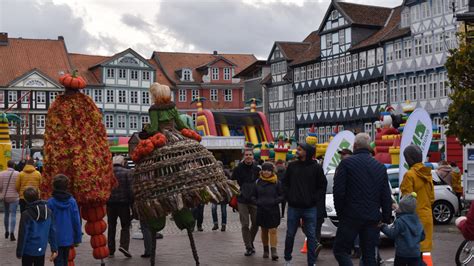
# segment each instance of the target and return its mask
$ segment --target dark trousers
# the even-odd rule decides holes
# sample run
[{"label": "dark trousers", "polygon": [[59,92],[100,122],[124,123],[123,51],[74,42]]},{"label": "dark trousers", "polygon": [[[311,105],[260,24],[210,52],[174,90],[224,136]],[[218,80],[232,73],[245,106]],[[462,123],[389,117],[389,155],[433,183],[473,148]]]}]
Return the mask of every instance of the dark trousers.
[{"label": "dark trousers", "polygon": [[195,220],[196,220],[198,228],[199,227],[201,227],[203,223],[204,206],[202,203],[195,208],[192,209],[192,213]]},{"label": "dark trousers", "polygon": [[33,256],[23,255],[22,260],[22,266],[44,266],[45,262],[45,256]]},{"label": "dark trousers", "polygon": [[317,240],[316,239],[316,233],[317,211],[316,207],[310,208],[294,208],[289,205],[287,216],[287,229],[285,242],[284,257],[286,261],[291,261],[292,257],[292,253],[293,249],[295,236],[300,223],[301,218],[303,221],[304,232],[307,238],[307,245],[308,249],[307,256],[307,262],[309,266],[315,264],[316,259],[315,252]]},{"label": "dark trousers", "polygon": [[144,240],[144,254],[147,255],[151,255],[152,251],[152,243],[153,239],[152,238],[152,234],[149,228],[145,222],[140,221],[140,226]]},{"label": "dark trousers", "polygon": [[321,234],[322,226],[324,222],[324,217],[318,215],[317,219],[316,228],[316,238],[318,242],[318,244],[321,240]]},{"label": "dark trousers", "polygon": [[116,233],[117,219],[120,218],[121,227],[120,236],[120,247],[124,248],[125,250],[129,250],[130,237],[131,215],[130,210],[130,205],[123,203],[114,203],[110,204],[107,204],[108,231],[108,247],[112,255],[115,251],[115,239]]},{"label": "dark trousers", "polygon": [[19,201],[20,209],[20,213],[21,213],[26,210],[27,204],[27,203],[24,199],[20,199]]},{"label": "dark trousers", "polygon": [[350,256],[355,238],[359,235],[360,241],[360,246],[362,254],[362,262],[364,266],[372,266],[377,265],[377,253],[376,248],[379,242],[380,232],[377,226],[377,223],[371,222],[345,219],[341,219],[337,231],[333,249],[334,255],[339,264],[343,266],[353,266]]},{"label": "dark trousers", "polygon": [[421,256],[419,257],[405,257],[395,256],[394,265],[395,266],[417,266],[422,265],[421,262]]},{"label": "dark trousers", "polygon": [[68,246],[58,247],[58,255],[56,259],[54,261],[54,265],[57,266],[67,266],[68,264],[68,259],[70,247]]}]

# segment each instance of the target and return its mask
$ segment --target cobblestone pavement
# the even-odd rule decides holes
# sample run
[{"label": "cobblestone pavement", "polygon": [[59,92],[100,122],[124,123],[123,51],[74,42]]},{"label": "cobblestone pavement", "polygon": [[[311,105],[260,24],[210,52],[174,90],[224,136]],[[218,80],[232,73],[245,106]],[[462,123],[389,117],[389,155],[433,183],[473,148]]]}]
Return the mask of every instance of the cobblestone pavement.
[{"label": "cobblestone pavement", "polygon": [[[228,207],[228,223],[226,232],[212,231],[212,222],[210,210],[210,205],[205,205],[204,232],[195,232],[194,234],[201,265],[283,265],[283,258],[284,240],[286,229],[286,220],[283,219],[278,231],[278,250],[280,257],[278,263],[261,257],[262,251],[260,233],[256,237],[255,245],[257,250],[256,255],[249,257],[243,256],[244,250],[239,224],[238,213],[234,213]],[[157,265],[195,265],[185,231],[180,231],[168,217],[166,228],[162,231],[164,238],[157,241]],[[446,226],[435,226],[435,236],[433,258],[435,265],[454,265],[454,258],[458,245],[462,242],[462,237],[453,224]],[[143,241],[139,239],[131,239],[130,248],[133,258],[127,258],[117,251],[114,258],[104,260],[107,265],[128,266],[149,265],[148,260],[140,257],[143,252]],[[20,265],[20,261],[16,259],[15,254],[16,243],[2,238],[0,242],[0,266]],[[100,261],[94,260],[92,256],[92,250],[89,243],[89,236],[84,235],[82,244],[77,248],[76,265],[100,265]],[[304,240],[304,236],[299,230],[295,242],[293,256],[293,265],[306,265],[306,255],[299,252]],[[337,265],[331,250],[331,243],[327,242],[320,254],[317,265]],[[387,261],[386,265],[393,265],[390,262],[394,255],[394,248],[388,244],[381,246],[381,257]],[[139,236],[138,223],[134,221],[132,227],[132,238]],[[0,214],[0,236],[4,235],[3,220],[3,214]],[[358,266],[358,261],[354,260],[354,264]],[[45,265],[54,265],[48,261]],[[116,240],[118,247],[118,233]],[[220,208],[218,212],[220,219]]]}]

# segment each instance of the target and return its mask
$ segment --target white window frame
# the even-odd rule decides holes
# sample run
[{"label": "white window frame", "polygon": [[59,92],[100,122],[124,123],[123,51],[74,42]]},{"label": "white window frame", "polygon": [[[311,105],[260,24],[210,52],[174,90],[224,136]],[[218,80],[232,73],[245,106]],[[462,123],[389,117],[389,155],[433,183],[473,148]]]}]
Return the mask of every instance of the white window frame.
[{"label": "white window frame", "polygon": [[302,98],[302,113],[308,113],[308,94],[304,94]]},{"label": "white window frame", "polygon": [[354,87],[350,87],[349,89],[348,96],[348,108],[353,108],[354,106]]},{"label": "white window frame", "polygon": [[335,76],[339,75],[339,59],[337,58],[333,60],[333,75]]},{"label": "white window frame", "polygon": [[414,101],[418,100],[417,85],[417,80],[416,76],[409,76],[408,81],[409,101]]},{"label": "white window frame", "polygon": [[412,57],[412,41],[411,39],[409,40],[404,40],[403,42],[404,54],[404,58],[407,59]]},{"label": "white window frame", "polygon": [[340,69],[340,74],[345,74],[346,72],[345,57],[341,57],[339,60],[340,64],[339,71]]},{"label": "white window frame", "polygon": [[200,94],[198,89],[192,89],[191,100],[192,101],[200,97],[199,94]]},{"label": "white window frame", "polygon": [[35,115],[36,121],[36,127],[37,129],[41,129],[45,128],[45,122],[46,116],[44,115],[37,115],[39,114]]},{"label": "white window frame", "polygon": [[112,89],[107,89],[106,92],[106,103],[114,103],[115,101],[115,91]]},{"label": "white window frame", "polygon": [[424,36],[424,53],[427,54],[432,54],[433,52],[433,45],[432,47],[433,41],[433,36],[431,35],[427,35],[429,36]]},{"label": "white window frame", "polygon": [[362,86],[362,106],[368,106],[370,102],[369,103],[370,97],[370,88],[369,84],[365,84],[363,85]]},{"label": "white window frame", "polygon": [[53,101],[54,103],[54,101],[59,94],[59,92],[56,92],[53,91],[49,92],[49,103],[50,105]]},{"label": "white window frame", "polygon": [[142,115],[140,121],[141,119],[141,125],[142,129],[145,124],[149,124],[150,123],[150,119],[148,115]]},{"label": "white window frame", "polygon": [[215,67],[213,67],[212,69],[211,67],[212,75],[212,80],[219,80],[219,68]]},{"label": "white window frame", "polygon": [[148,91],[142,91],[141,94],[142,105],[148,105],[150,104],[150,100],[149,93]]},{"label": "white window frame", "polygon": [[326,65],[326,61],[322,61],[324,62],[321,62],[321,73],[320,77],[323,78],[325,78],[327,74],[326,72],[327,70]]},{"label": "white window frame", "polygon": [[418,98],[419,100],[423,100],[427,99],[427,76],[425,75],[419,75],[418,78]]},{"label": "white window frame", "polygon": [[378,47],[380,48],[377,48],[376,53],[376,57],[377,59],[376,58],[377,63],[376,61],[377,66],[383,65],[384,63],[384,52],[382,47]]},{"label": "white window frame", "polygon": [[179,89],[178,92],[178,101],[181,102],[186,102],[186,94],[187,94],[185,89]]},{"label": "white window frame", "polygon": [[379,88],[378,83],[371,83],[370,86],[370,101],[369,99],[370,105],[377,105],[379,100]]},{"label": "white window frame", "polygon": [[347,90],[345,87],[342,91],[341,100],[341,109],[347,109]]},{"label": "white window frame", "polygon": [[301,81],[306,81],[306,67],[304,66],[300,68],[301,70]]},{"label": "white window frame", "polygon": [[387,103],[387,98],[388,100],[387,93],[387,88],[386,83],[382,81],[382,82],[379,83],[379,104],[383,104]]},{"label": "white window frame", "polygon": [[447,83],[446,85],[447,77],[447,72],[442,71],[444,72],[438,72],[438,81],[439,87],[438,85],[439,91],[439,96],[440,98],[447,97],[449,94],[449,88]]},{"label": "white window frame", "polygon": [[311,93],[309,96],[309,111],[310,113],[314,113],[315,111],[316,104],[315,103],[315,93]]},{"label": "white window frame", "polygon": [[323,110],[322,107],[322,92],[317,92],[316,95],[316,111],[319,112]]},{"label": "white window frame", "polygon": [[333,74],[333,68],[332,66],[333,62],[332,60],[328,60],[327,63],[327,77],[331,77]]},{"label": "white window frame", "polygon": [[119,91],[118,89],[117,97],[118,101],[116,101],[120,104],[126,104],[127,102],[127,91],[125,90],[120,89]]},{"label": "white window frame", "polygon": [[232,102],[232,89],[225,89],[224,92],[224,101],[227,102]]},{"label": "white window frame", "polygon": [[118,114],[120,115],[117,115],[117,128],[120,129],[125,129],[126,127],[126,116],[122,114]]},{"label": "white window frame", "polygon": [[103,93],[102,95],[103,90],[101,89],[95,89],[93,90],[94,98],[94,102],[98,103],[102,103],[103,101]]},{"label": "white window frame", "polygon": [[359,69],[363,69],[367,68],[367,53],[364,51],[359,53]]},{"label": "white window frame", "polygon": [[390,83],[390,102],[391,104],[398,103],[398,80],[396,79],[391,79],[389,85]]},{"label": "white window frame", "polygon": [[146,80],[146,81],[150,80],[150,71],[142,71],[142,80]]},{"label": "white window frame", "polygon": [[137,130],[138,128],[138,116],[136,115],[130,115],[129,118],[129,129],[132,130]]},{"label": "white window frame", "polygon": [[400,41],[394,43],[394,54],[395,60],[401,60],[402,58],[402,42]]},{"label": "white window frame", "polygon": [[329,110],[328,101],[328,91],[324,91],[323,94],[323,100],[322,98],[323,102],[322,111],[327,111]]},{"label": "white window frame", "polygon": [[301,113],[302,107],[302,97],[301,95],[297,95],[296,98],[296,111],[297,115],[301,114],[302,112]]},{"label": "white window frame", "polygon": [[422,43],[423,41],[421,37],[417,37],[413,39],[415,40],[414,41],[415,57],[419,57],[422,56],[423,50],[423,45]]},{"label": "white window frame", "polygon": [[107,68],[107,78],[115,78],[115,69],[113,68]]},{"label": "white window frame", "polygon": [[375,49],[372,49],[367,52],[367,67],[374,67],[376,64],[376,59],[375,55],[376,51]]},{"label": "white window frame", "polygon": [[394,57],[394,49],[393,51],[394,47],[393,44],[388,44],[386,47],[386,62],[392,62]]},{"label": "white window frame", "polygon": [[341,90],[336,90],[335,95],[335,110],[340,110],[341,106]]},{"label": "white window frame", "polygon": [[125,69],[119,69],[119,77],[117,78],[122,79],[127,79],[127,70]]},{"label": "white window frame", "polygon": [[313,65],[311,64],[312,65],[308,65],[307,68],[307,80],[312,80],[314,79],[313,72]]},{"label": "white window frame", "polygon": [[46,104],[46,92],[44,91],[36,91],[36,103],[39,104]]},{"label": "white window frame", "polygon": [[216,89],[211,89],[210,92],[210,101],[212,101],[217,102],[218,100],[218,90]]},{"label": "white window frame", "polygon": [[130,98],[130,104],[139,104],[138,95],[138,91],[134,90],[130,90],[129,92]]},{"label": "white window frame", "polygon": [[429,98],[431,99],[435,99],[439,96],[438,91],[438,77],[437,73],[433,72],[431,73],[430,73],[428,77],[429,89]]},{"label": "white window frame", "polygon": [[105,121],[105,127],[109,129],[113,129],[114,127],[114,116],[110,114],[106,114],[104,117]]},{"label": "white window frame", "polygon": [[335,109],[335,97],[334,93],[335,94],[334,90],[330,90],[332,91],[329,91],[329,110],[331,111]]},{"label": "white window frame", "polygon": [[224,79],[225,80],[231,80],[231,73],[230,68],[226,67],[224,69],[223,67]]},{"label": "white window frame", "polygon": [[320,77],[321,72],[320,71],[320,63],[316,63],[315,65],[314,63],[314,77],[315,79],[319,79]]},{"label": "white window frame", "polygon": [[356,107],[360,107],[361,105],[361,86],[356,86],[355,89],[355,95],[354,106]]},{"label": "white window frame", "polygon": [[407,88],[407,79],[406,77],[402,77],[398,79],[399,87],[399,94],[401,97],[400,101],[402,102],[406,102],[409,98]]}]

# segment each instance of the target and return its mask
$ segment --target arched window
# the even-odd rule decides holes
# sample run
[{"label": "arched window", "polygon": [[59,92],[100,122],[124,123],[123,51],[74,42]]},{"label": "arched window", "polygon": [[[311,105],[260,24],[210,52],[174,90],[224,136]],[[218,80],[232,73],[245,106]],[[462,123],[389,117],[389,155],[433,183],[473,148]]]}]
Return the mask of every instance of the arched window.
[{"label": "arched window", "polygon": [[137,60],[131,57],[123,57],[119,62],[123,64],[135,65],[139,65],[138,64]]},{"label": "arched window", "polygon": [[46,85],[43,81],[35,79],[31,80],[30,80],[25,83],[25,86],[30,87],[45,87]]}]

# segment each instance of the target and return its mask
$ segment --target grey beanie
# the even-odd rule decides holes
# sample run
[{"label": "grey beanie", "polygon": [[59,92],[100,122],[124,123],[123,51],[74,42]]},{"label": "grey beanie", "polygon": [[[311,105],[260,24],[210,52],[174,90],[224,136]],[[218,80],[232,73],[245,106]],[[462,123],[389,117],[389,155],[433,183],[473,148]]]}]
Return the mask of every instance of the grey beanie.
[{"label": "grey beanie", "polygon": [[400,213],[415,213],[417,204],[416,197],[416,193],[411,193],[411,194],[403,196],[399,203],[399,209]]},{"label": "grey beanie", "polygon": [[403,154],[407,163],[410,167],[417,163],[421,163],[423,159],[422,156],[422,151],[419,146],[412,144],[408,146],[407,146],[403,152]]}]

